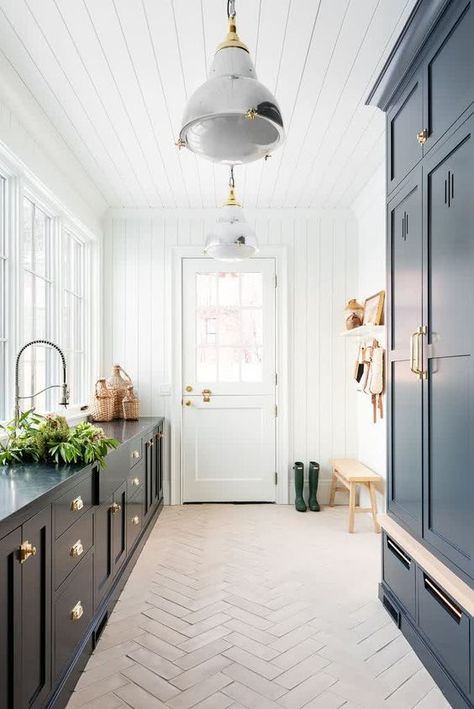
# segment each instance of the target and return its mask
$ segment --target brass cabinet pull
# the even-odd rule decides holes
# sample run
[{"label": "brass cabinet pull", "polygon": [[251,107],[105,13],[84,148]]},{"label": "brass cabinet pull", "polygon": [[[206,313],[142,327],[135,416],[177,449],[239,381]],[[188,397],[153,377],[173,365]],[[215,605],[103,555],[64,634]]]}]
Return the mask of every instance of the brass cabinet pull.
[{"label": "brass cabinet pull", "polygon": [[418,330],[410,335],[410,368],[411,372],[415,374],[420,379],[420,372],[417,365],[418,365],[419,350],[418,341]]},{"label": "brass cabinet pull", "polygon": [[138,516],[133,516],[131,520],[132,524],[136,526],[140,524],[140,520]]},{"label": "brass cabinet pull", "polygon": [[26,560],[32,556],[35,556],[37,552],[37,548],[27,540],[20,545],[19,550],[19,560],[22,565]]},{"label": "brass cabinet pull", "polygon": [[202,392],[203,397],[203,401],[208,404],[211,400],[210,396],[211,398],[212,391],[209,389],[203,389]]},{"label": "brass cabinet pull", "polygon": [[82,605],[81,601],[78,601],[74,607],[72,609],[70,613],[70,617],[73,622],[79,621],[84,612],[84,609]]},{"label": "brass cabinet pull", "polygon": [[120,504],[119,504],[115,502],[111,505],[111,508],[110,508],[113,514],[114,514],[118,512],[122,509]]},{"label": "brass cabinet pull", "polygon": [[427,372],[424,368],[423,343],[423,336],[427,334],[428,330],[426,325],[423,325],[418,328],[417,334],[418,350],[417,368],[420,378],[425,379],[427,378]]},{"label": "brass cabinet pull", "polygon": [[131,455],[132,457],[132,459],[138,459],[140,456],[140,454],[138,450],[134,450]]},{"label": "brass cabinet pull", "polygon": [[139,486],[140,484],[140,479],[137,477],[136,477],[132,479],[132,484],[135,486]]},{"label": "brass cabinet pull", "polygon": [[74,558],[78,557],[82,555],[84,551],[84,548],[82,543],[80,539],[78,539],[73,545],[70,550],[70,556]]},{"label": "brass cabinet pull", "polygon": [[425,574],[424,581],[425,587],[428,587],[438,598],[442,605],[446,606],[456,617],[460,621],[462,617],[462,611],[454,605],[426,575]]},{"label": "brass cabinet pull", "polygon": [[426,142],[428,138],[428,129],[423,129],[417,133],[417,141],[418,141],[420,145],[424,145]]},{"label": "brass cabinet pull", "polygon": [[149,446],[152,447],[153,447],[154,443],[154,442],[152,438],[149,442]]},{"label": "brass cabinet pull", "polygon": [[80,495],[72,500],[70,507],[71,511],[80,511],[84,506],[83,500],[82,499]]}]

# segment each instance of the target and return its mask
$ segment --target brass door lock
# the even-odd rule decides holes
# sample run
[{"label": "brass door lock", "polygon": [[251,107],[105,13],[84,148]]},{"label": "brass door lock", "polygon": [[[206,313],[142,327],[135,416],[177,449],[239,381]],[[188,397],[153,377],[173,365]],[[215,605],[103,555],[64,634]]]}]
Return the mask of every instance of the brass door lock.
[{"label": "brass door lock", "polygon": [[211,398],[212,391],[209,389],[203,389],[202,393],[203,397],[203,401],[208,404],[211,400],[210,396]]},{"label": "brass door lock", "polygon": [[28,541],[25,541],[20,545],[19,550],[19,560],[22,565],[26,560],[32,556],[35,556],[37,552],[37,548]]}]

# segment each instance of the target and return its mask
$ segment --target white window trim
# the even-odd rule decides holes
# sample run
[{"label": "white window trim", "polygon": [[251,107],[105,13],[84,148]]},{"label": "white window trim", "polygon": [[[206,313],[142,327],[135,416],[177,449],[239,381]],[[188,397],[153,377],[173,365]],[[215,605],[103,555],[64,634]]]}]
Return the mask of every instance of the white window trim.
[{"label": "white window trim", "polygon": [[101,354],[101,308],[102,296],[100,284],[100,275],[102,259],[102,235],[94,233],[84,225],[28,169],[0,144],[0,173],[7,179],[6,230],[7,273],[6,326],[6,366],[5,397],[7,404],[7,421],[11,418],[14,405],[14,383],[16,355],[22,344],[21,332],[22,312],[21,304],[22,284],[22,264],[21,251],[23,220],[23,196],[30,198],[52,219],[52,237],[55,250],[53,287],[56,292],[51,335],[52,341],[56,343],[60,329],[60,303],[63,296],[62,290],[59,245],[62,231],[66,230],[84,245],[84,350],[86,354],[84,368],[85,400],[65,410],[61,408],[57,413],[64,415],[70,423],[76,423],[85,418],[86,412],[81,409],[88,404],[89,388],[100,370]]}]

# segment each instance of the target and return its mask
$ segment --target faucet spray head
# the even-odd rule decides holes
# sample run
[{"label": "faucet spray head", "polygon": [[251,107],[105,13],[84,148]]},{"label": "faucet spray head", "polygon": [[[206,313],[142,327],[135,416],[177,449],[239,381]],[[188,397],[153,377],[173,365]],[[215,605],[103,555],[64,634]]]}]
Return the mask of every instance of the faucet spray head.
[{"label": "faucet spray head", "polygon": [[62,386],[62,397],[58,404],[62,406],[67,407],[69,402],[69,392],[67,383],[65,382]]}]

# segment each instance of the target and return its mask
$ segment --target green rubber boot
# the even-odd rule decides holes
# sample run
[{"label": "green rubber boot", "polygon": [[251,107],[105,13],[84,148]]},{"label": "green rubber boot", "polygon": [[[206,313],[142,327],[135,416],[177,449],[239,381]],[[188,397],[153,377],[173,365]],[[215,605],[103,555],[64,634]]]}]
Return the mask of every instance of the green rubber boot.
[{"label": "green rubber boot", "polygon": [[306,512],[307,508],[303,498],[304,476],[304,464],[301,462],[295,462],[294,468],[295,474],[295,507],[297,511],[302,512]]},{"label": "green rubber boot", "polygon": [[309,493],[308,506],[311,511],[320,511],[320,506],[317,500],[317,490],[319,477],[319,473],[320,467],[318,463],[310,460],[309,467]]}]

